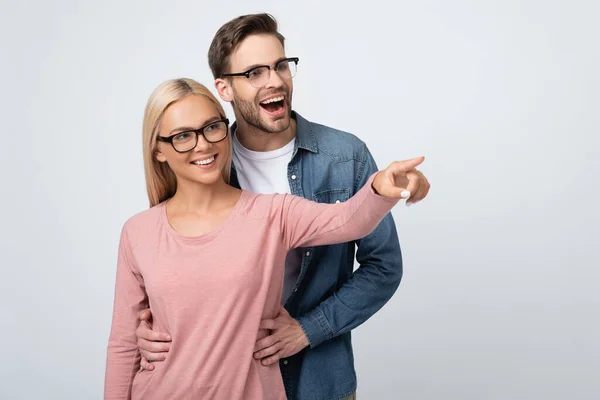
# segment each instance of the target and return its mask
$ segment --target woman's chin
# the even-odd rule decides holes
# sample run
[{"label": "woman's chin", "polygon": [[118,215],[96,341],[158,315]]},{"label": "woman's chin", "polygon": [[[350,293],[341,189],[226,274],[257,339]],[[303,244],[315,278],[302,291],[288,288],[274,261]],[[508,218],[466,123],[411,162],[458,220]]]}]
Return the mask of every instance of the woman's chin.
[{"label": "woman's chin", "polygon": [[178,176],[178,181],[184,180],[189,182],[193,184],[197,184],[205,186],[211,186],[219,184],[223,182],[222,171],[215,170],[208,172],[208,171],[200,173],[189,174],[181,179]]}]

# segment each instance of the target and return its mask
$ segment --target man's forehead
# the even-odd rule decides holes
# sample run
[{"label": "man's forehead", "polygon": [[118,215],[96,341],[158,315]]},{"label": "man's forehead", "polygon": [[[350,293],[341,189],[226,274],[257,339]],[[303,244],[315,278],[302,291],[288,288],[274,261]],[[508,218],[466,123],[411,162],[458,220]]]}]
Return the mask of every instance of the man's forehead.
[{"label": "man's forehead", "polygon": [[240,43],[232,54],[230,60],[232,67],[242,68],[259,64],[270,64],[280,59],[285,57],[285,52],[283,47],[279,40],[274,35],[251,35],[246,38]]}]

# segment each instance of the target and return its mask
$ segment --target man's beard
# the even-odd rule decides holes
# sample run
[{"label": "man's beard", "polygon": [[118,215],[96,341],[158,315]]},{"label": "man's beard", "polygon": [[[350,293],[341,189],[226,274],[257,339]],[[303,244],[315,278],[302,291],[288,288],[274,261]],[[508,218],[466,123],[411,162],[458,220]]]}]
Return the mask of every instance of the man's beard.
[{"label": "man's beard", "polygon": [[[259,99],[268,96],[268,94],[264,95],[259,92],[253,101],[249,101],[243,100],[237,96],[236,90],[232,91],[234,95],[233,106],[237,108],[242,118],[249,126],[266,133],[275,134],[280,133],[288,129],[290,125],[291,113],[291,94],[287,88],[284,89],[286,109],[286,114],[275,121],[271,122],[268,122],[261,118],[260,111]],[[282,93],[280,91],[272,94]]]}]

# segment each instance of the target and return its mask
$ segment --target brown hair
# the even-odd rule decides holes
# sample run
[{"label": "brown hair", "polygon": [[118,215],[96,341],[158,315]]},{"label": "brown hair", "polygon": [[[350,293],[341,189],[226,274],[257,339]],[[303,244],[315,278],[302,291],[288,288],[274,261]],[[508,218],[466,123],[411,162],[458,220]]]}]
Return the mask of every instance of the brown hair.
[{"label": "brown hair", "polygon": [[278,32],[278,23],[272,15],[264,13],[259,14],[251,14],[238,17],[224,24],[217,32],[210,46],[208,54],[209,65],[215,79],[219,78],[229,67],[230,57],[233,52],[242,41],[250,35],[263,34],[272,34],[284,45],[285,37]]},{"label": "brown hair", "polygon": [[[158,161],[155,156],[157,143],[158,129],[163,116],[168,107],[177,101],[189,95],[198,95],[203,96],[212,102],[222,118],[226,117],[223,107],[214,95],[203,85],[191,79],[185,78],[167,80],[162,83],[154,90],[149,99],[145,109],[143,127],[143,156],[147,191],[150,208],[168,199],[174,195],[177,189],[177,183],[176,176],[167,163]],[[231,160],[231,138],[228,134],[229,149],[226,162],[222,174],[225,182],[229,183]]]}]

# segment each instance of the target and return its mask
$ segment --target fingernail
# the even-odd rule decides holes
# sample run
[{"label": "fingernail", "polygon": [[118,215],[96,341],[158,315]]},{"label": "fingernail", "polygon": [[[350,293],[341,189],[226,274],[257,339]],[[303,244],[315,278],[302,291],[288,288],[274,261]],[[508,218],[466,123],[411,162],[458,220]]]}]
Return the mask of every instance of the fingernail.
[{"label": "fingernail", "polygon": [[407,190],[405,190],[401,192],[401,198],[406,199],[410,197],[410,192]]}]

